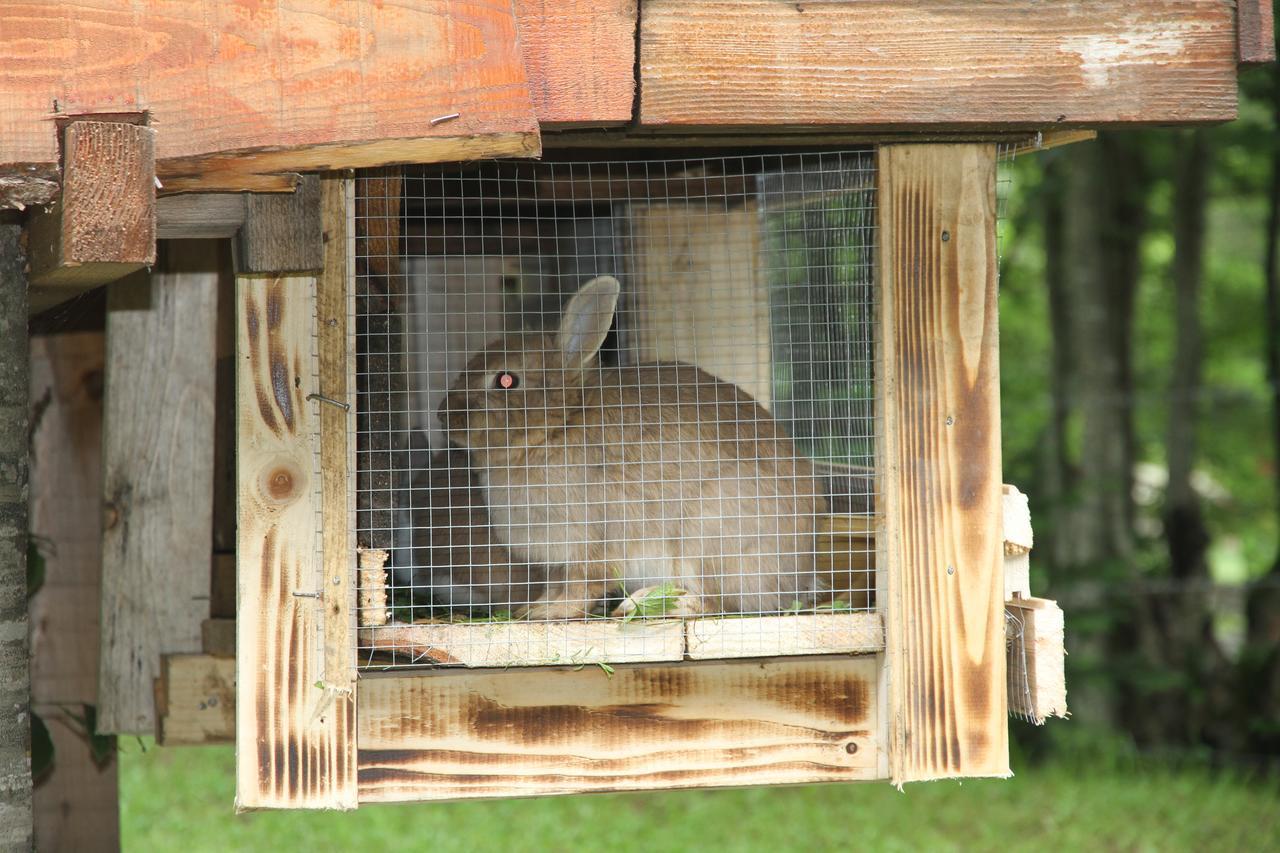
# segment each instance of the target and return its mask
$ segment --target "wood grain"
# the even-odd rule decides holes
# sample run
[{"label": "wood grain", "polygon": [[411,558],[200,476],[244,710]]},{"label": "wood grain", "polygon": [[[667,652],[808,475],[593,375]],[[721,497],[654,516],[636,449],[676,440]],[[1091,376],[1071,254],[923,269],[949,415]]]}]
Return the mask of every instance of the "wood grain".
[{"label": "wood grain", "polygon": [[726,664],[685,664],[620,667],[610,676],[596,668],[497,673],[439,673],[398,677],[374,676],[362,679],[359,697],[359,782],[361,802],[407,801],[831,781],[875,778],[876,732],[875,665],[873,658],[827,658]]},{"label": "wood grain", "polygon": [[1238,60],[1243,65],[1253,65],[1270,63],[1276,61],[1276,49],[1274,27],[1274,13],[1272,0],[1240,0],[1236,3],[1237,15]]},{"label": "wood grain", "polygon": [[325,666],[322,542],[322,483],[319,469],[320,427],[316,403],[305,398],[315,390],[316,281],[308,277],[237,277],[237,479],[238,483],[237,612],[237,808],[349,808],[355,805],[354,769],[347,752],[355,703],[350,692],[324,682]]},{"label": "wood grain", "polygon": [[30,223],[31,283],[38,286],[66,288],[66,299],[88,289],[115,280],[155,262],[156,217],[155,210],[155,130],[119,122],[74,121],[64,131],[63,181],[61,197],[46,209],[35,212]]},{"label": "wood grain", "polygon": [[201,622],[208,614],[212,492],[216,292],[218,275],[217,244],[212,241],[169,242],[160,254],[154,274],[140,273],[112,286],[108,295],[106,385],[104,438],[102,603],[99,730],[114,733],[150,733],[154,727],[152,687],[162,653],[199,651]]},{"label": "wood grain", "polygon": [[235,657],[235,649],[236,623],[234,618],[212,618],[203,620],[201,628],[201,643],[203,654],[225,657]]},{"label": "wood grain", "polygon": [[157,714],[156,740],[161,746],[201,745],[231,742],[233,738],[236,703],[236,663],[234,657],[199,654],[164,655],[155,687]]},{"label": "wood grain", "polygon": [[890,759],[895,783],[942,777],[1008,775],[1001,529],[1001,474],[995,236],[995,149],[992,145],[886,145],[879,153],[880,321],[882,356],[878,386],[883,423],[880,495],[883,515],[882,573],[887,583],[886,620],[891,723]]},{"label": "wood grain", "polygon": [[647,0],[639,25],[640,123],[649,127],[750,126],[834,126],[918,129],[1211,122],[1230,120],[1236,116],[1236,44],[1232,5],[1194,0],[1152,0],[1137,5],[1123,0],[1042,3],[1032,0],[943,0],[922,5],[883,0],[853,3],[804,2],[782,3],[770,0]]},{"label": "wood grain", "polygon": [[737,658],[829,654],[875,653],[884,649],[884,632],[881,614],[869,612],[689,620],[686,624],[688,658],[694,660],[711,660]]},{"label": "wood grain", "polygon": [[636,86],[634,73],[637,0],[515,0],[523,56],[535,112],[542,126],[579,126],[619,124],[631,121]]},{"label": "wood grain", "polygon": [[291,194],[270,194],[252,193],[245,196],[244,220],[235,238],[235,271],[237,275],[260,274],[302,274],[319,272],[324,266],[325,260],[320,204],[320,178],[316,174],[302,177],[295,192]]},{"label": "wood grain", "polygon": [[1010,634],[1007,690],[1010,714],[1038,725],[1050,716],[1065,717],[1069,715],[1066,698],[1064,637],[1064,614],[1056,602],[1037,598],[1023,598],[1006,602],[1006,609],[1014,618],[1010,623]]},{"label": "wood grain", "polygon": [[163,196],[156,199],[156,239],[217,239],[234,237],[245,220],[245,195],[240,193],[194,193],[179,195]]},{"label": "wood grain", "polygon": [[36,849],[54,851],[119,849],[117,765],[113,759],[101,767],[94,762],[81,725],[67,714],[82,715],[84,705],[97,705],[101,555],[100,527],[102,398],[105,343],[100,331],[31,338],[31,400],[34,419],[31,441],[30,486],[30,526],[45,564],[43,584],[29,601],[32,709],[45,721],[54,742],[56,760],[51,774],[33,791]]},{"label": "wood grain", "polygon": [[[519,47],[512,0],[476,0],[466,3],[303,0],[287,3],[226,3],[215,0],[142,0],[130,4],[49,1],[7,3],[0,12],[0,172],[21,173],[21,165],[57,163],[53,117],[87,114],[145,112],[157,132],[158,173],[168,189],[245,189],[236,176],[469,157],[457,155],[468,151],[477,156],[526,156],[538,153],[537,126]],[[457,119],[433,125],[432,119],[455,112]]]}]

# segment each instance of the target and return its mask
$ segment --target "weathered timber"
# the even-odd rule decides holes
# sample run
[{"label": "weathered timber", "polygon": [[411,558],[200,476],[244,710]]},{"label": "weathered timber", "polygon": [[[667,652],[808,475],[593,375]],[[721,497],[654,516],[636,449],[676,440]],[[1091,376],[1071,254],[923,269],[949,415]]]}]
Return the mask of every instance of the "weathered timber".
[{"label": "weathered timber", "polygon": [[113,754],[99,765],[89,747],[83,722],[86,706],[97,706],[101,555],[100,502],[104,337],[100,331],[31,339],[31,404],[36,416],[31,438],[30,525],[45,567],[42,585],[30,600],[31,642],[31,697],[33,710],[45,722],[54,744],[55,761],[51,772],[33,792],[35,844],[40,851],[118,850],[119,844],[117,765]]},{"label": "weathered timber", "polygon": [[647,0],[639,25],[639,122],[650,127],[761,126],[835,126],[894,129],[983,128],[1032,128],[1140,123],[1218,122],[1236,117],[1236,24],[1231,4],[1189,0],[1153,0],[1139,4],[1116,0],[1045,4],[1030,0],[944,0],[923,5],[884,0],[854,3],[780,3],[767,0]]},{"label": "weathered timber", "polygon": [[575,126],[621,124],[631,121],[635,91],[634,71],[637,0],[516,0],[515,5],[523,56],[535,112],[541,126]]},{"label": "weathered timber", "polygon": [[108,297],[105,418],[103,445],[103,558],[99,730],[114,733],[150,733],[155,726],[151,688],[162,653],[199,651],[201,622],[208,614],[212,490],[214,389],[214,335],[219,252],[215,241],[171,241],[164,244],[153,274],[139,273],[111,286]]},{"label": "weathered timber", "polygon": [[[208,0],[87,5],[69,0],[6,3],[0,14],[0,173],[16,176],[58,161],[53,117],[146,111],[160,134],[157,141],[157,172],[167,190],[255,189],[256,176],[404,162],[538,154],[537,127],[510,0],[485,0],[464,4],[436,2],[389,4],[368,0],[336,4],[322,0],[248,6]],[[458,118],[433,124],[431,120],[454,113]]]},{"label": "weathered timber", "polygon": [[234,657],[192,654],[163,655],[159,675],[155,682],[154,691],[157,710],[156,740],[158,744],[166,746],[226,743],[233,741],[236,709],[236,663]]},{"label": "weathered timber", "polygon": [[156,199],[156,239],[220,239],[234,237],[244,222],[246,214],[246,196],[241,193],[191,193],[178,195],[162,196]]},{"label": "weathered timber", "polygon": [[1238,60],[1242,65],[1264,64],[1276,61],[1276,48],[1274,28],[1274,12],[1271,0],[1240,0],[1236,3],[1237,17]]},{"label": "weathered timber", "polygon": [[31,284],[45,289],[33,310],[39,310],[88,289],[117,279],[155,262],[155,131],[150,128],[120,122],[74,121],[64,131],[63,179],[61,196],[48,207],[32,214],[29,229]]},{"label": "weathered timber", "polygon": [[895,783],[953,776],[1006,776],[1008,772],[1002,565],[999,389],[995,237],[995,147],[983,144],[885,146],[879,153],[880,319],[882,361],[878,372],[883,450],[879,489],[882,517],[880,570],[886,579],[887,664],[891,721],[890,768]]},{"label": "weathered timber", "polygon": [[26,568],[28,536],[28,475],[29,361],[27,323],[27,285],[21,226],[0,222],[0,706],[6,710],[0,717],[0,815],[0,850],[29,851],[32,845],[32,793],[30,763],[30,695]]},{"label": "weathered timber", "polygon": [[512,672],[451,672],[362,678],[359,696],[359,785],[361,802],[434,800],[608,791],[798,783],[876,778],[876,667],[873,657],[622,666],[610,675],[595,667]]},{"label": "weathered timber", "polygon": [[203,621],[201,628],[201,643],[203,654],[225,657],[235,657],[235,641],[236,627],[235,620],[230,618],[211,618]]},{"label": "weathered timber", "polygon": [[235,269],[237,275],[266,274],[276,275],[313,273],[322,270],[325,261],[320,210],[320,178],[314,174],[302,178],[296,191],[291,194],[248,194],[245,199],[245,217],[235,241]]}]

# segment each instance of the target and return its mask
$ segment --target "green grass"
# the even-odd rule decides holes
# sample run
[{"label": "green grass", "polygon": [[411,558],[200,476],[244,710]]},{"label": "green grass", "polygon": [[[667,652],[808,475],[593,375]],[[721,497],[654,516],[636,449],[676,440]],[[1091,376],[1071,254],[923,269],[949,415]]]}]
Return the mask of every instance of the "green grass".
[{"label": "green grass", "polygon": [[432,850],[437,851],[520,850],[700,851],[895,850],[1141,850],[1263,851],[1280,849],[1280,786],[1194,767],[1181,769],[1108,754],[1086,759],[1083,752],[1096,752],[1096,743],[1076,750],[1075,758],[1022,769],[1014,779],[916,784],[899,793],[886,783],[584,796],[508,801],[365,807],[354,813],[232,813],[234,756],[231,748],[127,748],[121,759],[122,842],[125,850],[228,851]]}]

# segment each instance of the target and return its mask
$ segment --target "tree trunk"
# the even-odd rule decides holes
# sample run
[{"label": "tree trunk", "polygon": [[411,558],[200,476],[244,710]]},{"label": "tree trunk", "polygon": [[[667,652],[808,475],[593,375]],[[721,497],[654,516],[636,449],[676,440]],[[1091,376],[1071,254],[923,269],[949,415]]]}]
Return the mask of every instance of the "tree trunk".
[{"label": "tree trunk", "polygon": [[1068,423],[1071,412],[1072,381],[1076,362],[1072,337],[1072,315],[1067,272],[1068,265],[1065,235],[1068,177],[1072,161],[1059,152],[1046,164],[1043,193],[1045,268],[1051,338],[1051,361],[1050,388],[1052,407],[1042,463],[1046,504],[1052,508],[1050,522],[1044,530],[1037,528],[1037,539],[1044,543],[1041,552],[1048,556],[1051,584],[1063,569],[1072,563],[1072,544],[1074,540],[1064,520],[1075,482],[1068,449]]},{"label": "tree trunk", "polygon": [[32,794],[29,755],[30,730],[26,563],[28,536],[27,454],[28,450],[28,377],[27,286],[19,225],[0,222],[0,709],[0,840],[0,850],[29,851],[32,844]]}]

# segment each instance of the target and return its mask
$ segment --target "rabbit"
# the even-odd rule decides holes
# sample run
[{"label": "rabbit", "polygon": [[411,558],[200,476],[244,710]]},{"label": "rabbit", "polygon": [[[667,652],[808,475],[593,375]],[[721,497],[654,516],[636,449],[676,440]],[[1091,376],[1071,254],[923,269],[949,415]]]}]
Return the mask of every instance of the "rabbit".
[{"label": "rabbit", "polygon": [[474,356],[444,399],[439,414],[450,441],[469,451],[497,536],[519,560],[547,567],[546,594],[514,615],[536,619],[575,618],[594,611],[613,593],[671,582],[699,599],[693,609],[703,613],[776,612],[814,605],[822,589],[815,566],[815,514],[825,509],[811,465],[748,393],[687,363],[667,362],[606,369],[596,355],[610,328],[621,288],[616,278],[601,275],[587,283],[568,301],[556,332],[508,334]]},{"label": "rabbit", "polygon": [[484,500],[464,450],[452,449],[435,453],[429,466],[415,473],[409,493],[409,506],[398,509],[397,529],[402,532],[395,558],[395,577],[398,588],[409,587],[415,593],[427,592],[435,604],[455,610],[493,612],[512,609],[530,600],[532,590],[542,589],[545,575],[537,569],[514,560],[509,549],[494,538]]}]

